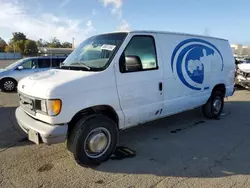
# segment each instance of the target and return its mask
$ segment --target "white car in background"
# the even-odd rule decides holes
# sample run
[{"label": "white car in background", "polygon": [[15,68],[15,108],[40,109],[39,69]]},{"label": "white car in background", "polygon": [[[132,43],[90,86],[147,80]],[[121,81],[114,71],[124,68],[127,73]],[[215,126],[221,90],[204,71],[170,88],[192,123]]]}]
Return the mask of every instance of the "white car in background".
[{"label": "white car in background", "polygon": [[20,80],[25,77],[35,73],[48,70],[52,68],[59,67],[61,63],[65,60],[66,57],[50,57],[46,56],[44,57],[33,57],[21,59],[15,62],[7,67],[3,69],[0,69],[0,88],[2,91],[9,92],[15,90],[17,86],[19,80]]},{"label": "white car in background", "polygon": [[239,85],[247,89],[249,89],[250,87],[250,60],[246,60],[244,63],[240,63],[236,65],[236,73],[235,84],[238,85]]}]

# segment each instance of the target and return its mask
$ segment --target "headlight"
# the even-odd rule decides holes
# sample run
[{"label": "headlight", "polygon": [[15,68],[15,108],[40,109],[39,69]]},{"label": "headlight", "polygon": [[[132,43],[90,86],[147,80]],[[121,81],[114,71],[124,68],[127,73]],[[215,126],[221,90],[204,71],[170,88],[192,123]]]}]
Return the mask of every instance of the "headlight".
[{"label": "headlight", "polygon": [[62,106],[62,104],[61,100],[57,99],[53,99],[55,100],[47,100],[47,111],[48,115],[53,116],[55,116],[59,114],[61,110]]},{"label": "headlight", "polygon": [[52,116],[55,116],[59,114],[61,110],[62,106],[62,104],[61,100],[57,99],[53,99],[55,100],[36,100],[35,103],[35,109],[39,114],[39,112],[45,114]]},{"label": "headlight", "polygon": [[47,112],[46,101],[45,100],[41,100],[41,111],[45,112],[46,114]]}]

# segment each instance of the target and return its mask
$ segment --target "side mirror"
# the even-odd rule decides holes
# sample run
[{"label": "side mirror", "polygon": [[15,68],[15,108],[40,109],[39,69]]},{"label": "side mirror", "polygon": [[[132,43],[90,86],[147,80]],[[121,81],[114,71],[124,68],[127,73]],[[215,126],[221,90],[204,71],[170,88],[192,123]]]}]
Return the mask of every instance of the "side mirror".
[{"label": "side mirror", "polygon": [[63,62],[60,62],[59,67],[61,67],[65,64]]},{"label": "side mirror", "polygon": [[140,57],[136,56],[126,56],[122,55],[120,61],[121,68],[121,72],[132,72],[141,71],[143,69],[142,64]]},{"label": "side mirror", "polygon": [[23,68],[23,66],[19,66],[18,65],[17,70],[22,70]]}]

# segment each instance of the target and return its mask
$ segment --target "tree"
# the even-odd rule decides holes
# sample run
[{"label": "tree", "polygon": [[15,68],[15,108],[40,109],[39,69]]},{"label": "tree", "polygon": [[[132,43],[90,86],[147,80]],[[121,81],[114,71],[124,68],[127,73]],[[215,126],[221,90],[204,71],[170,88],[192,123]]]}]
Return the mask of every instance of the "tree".
[{"label": "tree", "polygon": [[38,51],[36,42],[32,40],[28,39],[27,38],[23,33],[19,32],[16,32],[12,33],[13,36],[9,43],[9,45],[5,47],[5,51],[8,52],[20,52],[22,54],[28,55],[32,55],[37,54]]},{"label": "tree", "polygon": [[26,40],[27,40],[26,36],[23,33],[19,32],[13,32],[12,34],[13,36],[9,43],[8,47],[5,47],[5,51],[8,52],[19,52],[23,54],[24,53],[25,45],[24,45]]},{"label": "tree", "polygon": [[13,37],[11,40],[11,42],[16,42],[22,40],[24,41],[27,40],[26,35],[20,32],[14,32],[12,33]]},{"label": "tree", "polygon": [[40,38],[36,43],[37,47],[44,47],[43,41],[44,40]]},{"label": "tree", "polygon": [[14,52],[14,48],[13,45],[10,44],[5,47],[5,52]]},{"label": "tree", "polygon": [[6,52],[19,52],[23,54],[24,52],[25,47],[24,46],[25,41],[21,40],[20,41],[12,42],[8,43],[10,44],[6,46],[5,49]]},{"label": "tree", "polygon": [[0,52],[4,52],[7,45],[7,44],[0,36]]},{"label": "tree", "polygon": [[49,42],[48,47],[54,48],[58,48],[62,47],[62,46],[59,40],[55,37],[53,39],[52,37],[50,44]]},{"label": "tree", "polygon": [[19,40],[15,42],[13,42],[13,45],[16,52],[20,52],[22,55],[24,53],[25,47],[25,40]]},{"label": "tree", "polygon": [[36,41],[37,47],[44,47],[59,48],[72,48],[72,44],[69,42],[65,42],[61,43],[56,37],[54,37],[49,41],[51,42],[47,42],[47,41],[40,38],[40,39]]},{"label": "tree", "polygon": [[35,41],[27,39],[26,41],[25,39],[24,48],[24,54],[27,55],[36,55],[38,51],[37,45]]},{"label": "tree", "polygon": [[63,44],[62,42],[62,47],[65,48],[72,48],[72,44],[68,42],[64,42]]},{"label": "tree", "polygon": [[48,47],[48,42],[40,38],[37,42],[36,40],[37,47]]}]

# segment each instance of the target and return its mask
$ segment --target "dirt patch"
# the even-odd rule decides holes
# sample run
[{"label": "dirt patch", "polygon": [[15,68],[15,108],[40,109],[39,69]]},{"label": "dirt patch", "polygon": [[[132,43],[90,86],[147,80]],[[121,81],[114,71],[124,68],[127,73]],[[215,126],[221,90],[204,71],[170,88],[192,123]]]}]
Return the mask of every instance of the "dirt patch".
[{"label": "dirt patch", "polygon": [[49,163],[47,164],[46,164],[40,167],[37,171],[40,172],[50,171],[54,166],[53,164]]}]

